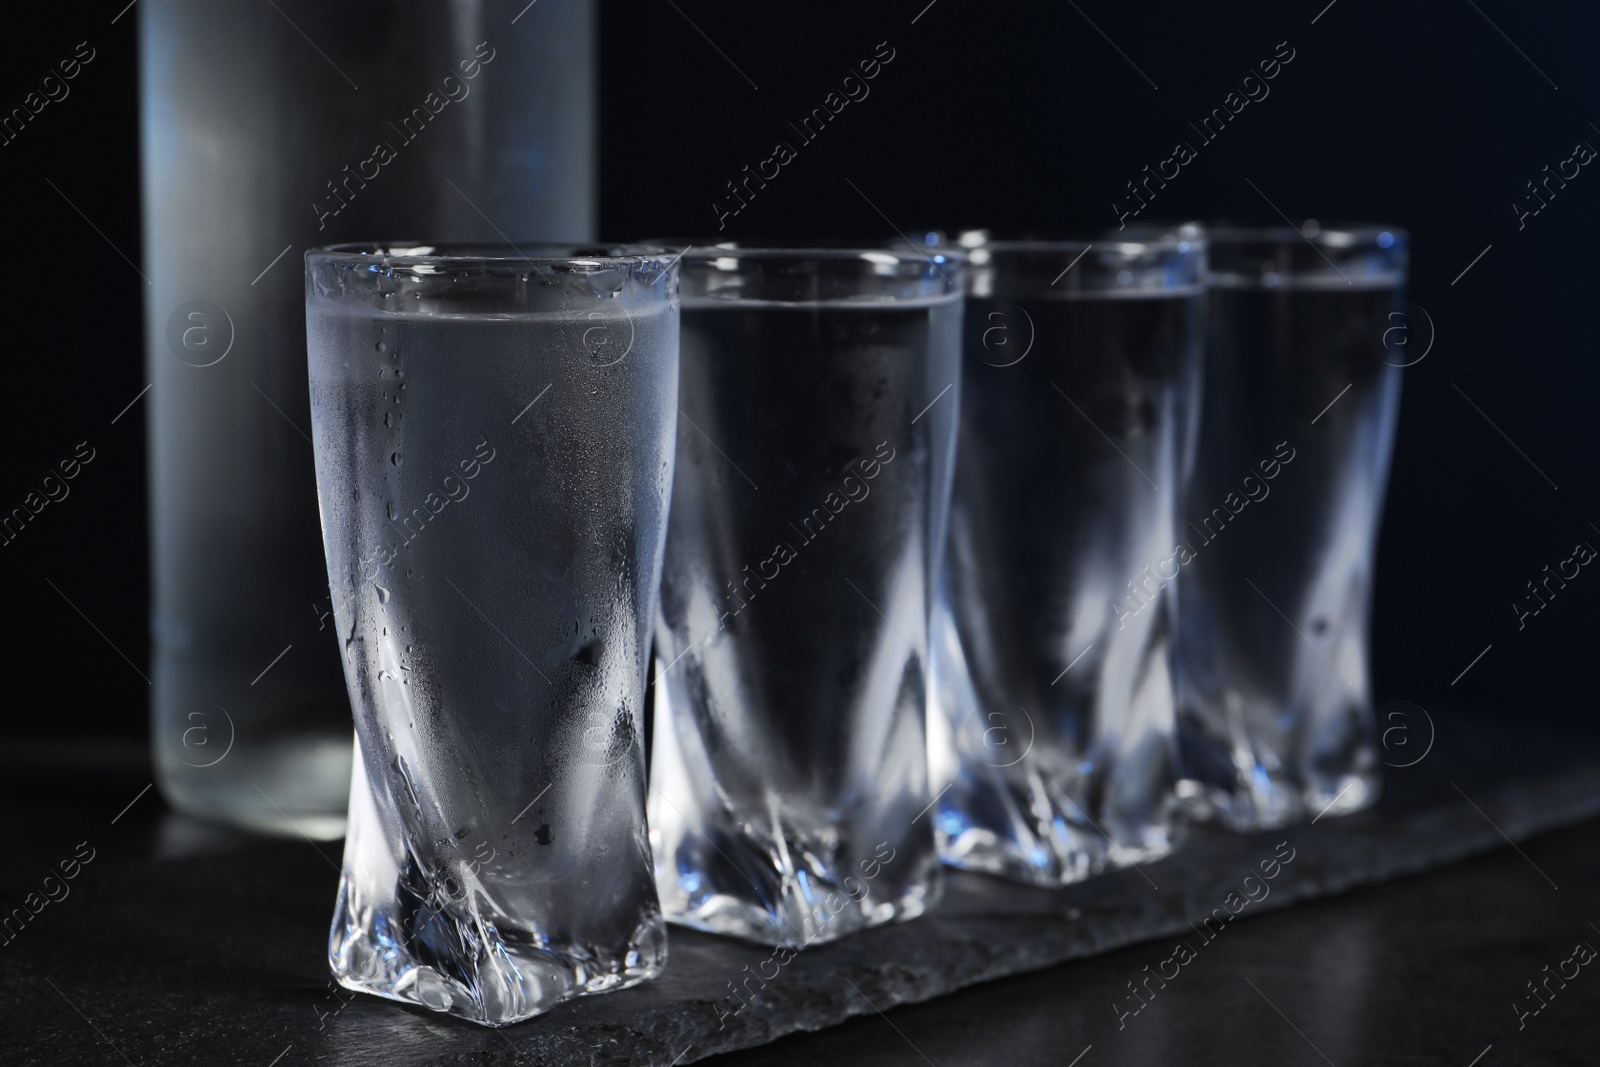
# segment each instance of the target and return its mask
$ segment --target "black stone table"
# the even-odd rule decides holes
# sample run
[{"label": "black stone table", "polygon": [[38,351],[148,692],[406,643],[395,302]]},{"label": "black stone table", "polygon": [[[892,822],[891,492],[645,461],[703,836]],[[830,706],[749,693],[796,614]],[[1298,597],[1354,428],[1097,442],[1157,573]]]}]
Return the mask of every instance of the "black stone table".
[{"label": "black stone table", "polygon": [[[1600,1062],[1600,967],[1547,981],[1537,1001],[1526,986],[1565,969],[1578,942],[1600,945],[1600,745],[1514,726],[1505,718],[1438,712],[1391,761],[1421,760],[1389,771],[1378,810],[1252,837],[1195,830],[1174,857],[1053,893],[974,876],[953,876],[944,903],[927,918],[801,952],[734,1014],[728,988],[769,957],[769,950],[673,929],[669,973],[641,988],[584,1000],[498,1032],[332,988],[323,949],[337,875],[338,847],[260,839],[210,827],[163,810],[137,752],[9,747],[0,757],[10,841],[0,875],[0,906],[13,907],[62,861],[93,852],[62,899],[50,902],[0,950],[0,1062],[7,1064],[475,1064],[686,1064],[724,1053],[722,1063],[1051,1064],[1057,1067],[1159,1064],[1571,1064]],[[1274,879],[1261,880],[1261,861],[1277,861]]]}]

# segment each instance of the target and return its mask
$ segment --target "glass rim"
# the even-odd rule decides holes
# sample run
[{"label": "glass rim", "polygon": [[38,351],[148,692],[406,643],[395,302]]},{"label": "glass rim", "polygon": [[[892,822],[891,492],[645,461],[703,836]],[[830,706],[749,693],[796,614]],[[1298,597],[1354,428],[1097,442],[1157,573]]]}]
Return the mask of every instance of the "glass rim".
[{"label": "glass rim", "polygon": [[[1204,226],[1193,220],[1167,220],[1136,223],[1133,227],[1117,228],[1074,225],[1058,229],[997,230],[987,227],[972,227],[951,231],[928,230],[923,240],[911,242],[914,246],[937,251],[953,250],[965,252],[970,256],[982,252],[1021,253],[1074,253],[1086,251],[1092,246],[1124,255],[1134,255],[1174,248],[1181,252],[1193,250],[1177,247],[1188,241],[1193,247],[1203,247],[1206,237]],[[926,238],[937,235],[941,240],[929,245]]]},{"label": "glass rim", "polygon": [[789,246],[767,242],[746,246],[733,241],[715,244],[690,244],[680,254],[683,261],[699,264],[718,259],[737,258],[765,261],[791,259],[824,260],[851,263],[861,262],[887,266],[902,264],[923,267],[936,261],[964,265],[969,257],[966,249],[940,249],[926,252],[913,249],[903,250],[865,242],[842,244],[835,246],[804,244]]},{"label": "glass rim", "polygon": [[966,231],[960,238],[969,245],[973,267],[969,272],[972,297],[1075,299],[1149,299],[1198,294],[1202,289],[1207,248],[1203,233],[1193,226],[1151,226],[1136,233],[1067,231],[1068,235],[1028,234],[995,239],[980,231]]},{"label": "glass rim", "polygon": [[439,273],[520,271],[532,267],[555,267],[605,269],[624,267],[670,266],[677,261],[674,253],[658,244],[611,244],[600,242],[448,242],[434,243],[393,241],[389,242],[344,242],[310,248],[303,254],[307,265],[358,268],[375,266],[385,270],[406,270],[421,267],[438,269]]},{"label": "glass rim", "polygon": [[[1211,244],[1272,243],[1304,241],[1330,248],[1352,248],[1373,245],[1383,248],[1410,245],[1410,233],[1403,227],[1364,222],[1338,222],[1323,224],[1312,218],[1298,225],[1225,221],[1203,225],[1203,235]],[[1389,244],[1383,244],[1381,238],[1386,235],[1392,238]],[[1307,234],[1308,225],[1316,227]]]},{"label": "glass rim", "polygon": [[[1182,234],[1175,231],[1161,231],[1159,236],[1124,238],[1113,234],[1096,238],[1023,238],[991,241],[968,249],[969,253],[983,251],[992,254],[1062,253],[1085,252],[1093,247],[1123,254],[1133,254],[1168,250],[1180,253],[1198,251],[1206,245],[1208,233]],[[1191,248],[1181,248],[1187,242]]]}]

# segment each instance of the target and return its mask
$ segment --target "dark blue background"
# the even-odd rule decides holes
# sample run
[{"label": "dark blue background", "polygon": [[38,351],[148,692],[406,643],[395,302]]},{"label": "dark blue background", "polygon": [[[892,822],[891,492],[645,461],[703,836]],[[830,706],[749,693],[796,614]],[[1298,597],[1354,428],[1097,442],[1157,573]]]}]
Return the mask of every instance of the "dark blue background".
[{"label": "dark blue background", "polygon": [[[1528,718],[1591,721],[1600,578],[1586,570],[1520,632],[1510,604],[1526,583],[1600,535],[1594,315],[1597,275],[1585,246],[1600,215],[1600,176],[1587,169],[1520,232],[1512,208],[1528,180],[1567,157],[1579,139],[1600,146],[1600,72],[1593,61],[1600,11],[1575,2],[1514,5],[1498,0],[1396,5],[1370,0],[1120,5],[1094,0],[1056,6],[953,0],[756,6],[699,0],[601,5],[601,231],[608,238],[713,232],[724,183],[787,139],[799,153],[724,231],[732,236],[875,235],[929,225],[1059,229],[1110,224],[1127,180],[1163,159],[1203,116],[1285,40],[1296,58],[1161,194],[1145,217],[1276,217],[1271,203],[1294,218],[1373,219],[1413,232],[1411,299],[1430,314],[1438,335],[1428,357],[1408,371],[1381,549],[1375,632],[1377,696],[1477,705]],[[0,556],[6,639],[0,650],[7,733],[137,735],[146,729],[148,687],[109,644],[145,669],[147,600],[143,412],[109,421],[142,387],[141,281],[107,243],[139,262],[134,16],[107,25],[126,0],[12,13],[0,42],[0,106],[11,107],[86,36],[98,56],[0,158],[9,243],[3,287],[9,346],[0,383],[0,509],[9,510],[84,439],[98,457]],[[802,145],[790,129],[884,40],[896,57],[813,143]],[[1491,650],[1452,688],[1452,680],[1488,645]]]}]

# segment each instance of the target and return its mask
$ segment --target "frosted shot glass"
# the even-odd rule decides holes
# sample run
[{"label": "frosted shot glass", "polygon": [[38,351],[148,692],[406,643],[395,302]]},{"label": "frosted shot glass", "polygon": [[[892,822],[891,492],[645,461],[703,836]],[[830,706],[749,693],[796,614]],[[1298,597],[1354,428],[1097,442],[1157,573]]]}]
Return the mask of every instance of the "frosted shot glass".
[{"label": "frosted shot glass", "polygon": [[1110,868],[1141,864],[1170,852],[1176,835],[1173,657],[1179,561],[1178,503],[1197,415],[1198,378],[1204,334],[1203,240],[1192,227],[1083,241],[995,241],[980,233],[961,236],[971,247],[962,376],[963,398],[949,543],[934,625],[930,758],[939,799],[935,824],[941,853],[948,864],[1046,887],[1074,882]]},{"label": "frosted shot glass", "polygon": [[669,920],[766,944],[804,946],[922,913],[939,894],[940,871],[932,834],[925,741],[926,647],[931,596],[947,511],[957,409],[963,256],[863,249],[782,248],[694,247],[684,255],[683,370],[676,474],[658,626],[650,817],[658,889]]},{"label": "frosted shot glass", "polygon": [[339,246],[307,253],[306,291],[312,419],[323,536],[357,739],[344,863],[329,945],[330,966],[341,985],[494,1026],[526,1019],[567,998],[629,986],[659,973],[667,951],[646,836],[641,713],[670,489],[678,373],[678,270],[667,256],[647,249]]},{"label": "frosted shot glass", "polygon": [[1206,383],[1198,454],[1186,501],[1185,531],[1195,559],[1185,566],[1180,601],[1179,737],[1185,806],[1195,815],[1241,831],[1274,827],[1305,817],[1350,813],[1375,803],[1381,783],[1368,671],[1368,633],[1374,551],[1399,405],[1401,367],[1412,359],[1403,343],[1410,325],[1402,303],[1409,243],[1404,231],[1377,225],[1326,229],[1308,222],[1303,228],[1211,228]]}]

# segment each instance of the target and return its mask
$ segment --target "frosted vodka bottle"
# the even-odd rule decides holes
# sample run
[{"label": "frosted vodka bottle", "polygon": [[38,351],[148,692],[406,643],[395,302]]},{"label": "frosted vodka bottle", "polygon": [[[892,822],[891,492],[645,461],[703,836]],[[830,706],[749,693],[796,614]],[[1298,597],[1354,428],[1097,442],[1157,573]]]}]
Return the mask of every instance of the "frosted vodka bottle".
[{"label": "frosted vodka bottle", "polygon": [[592,232],[595,104],[593,7],[582,0],[545,0],[524,12],[525,0],[461,0],[447,4],[388,5],[378,20],[369,5],[278,0],[275,4],[142,0],[129,15],[139,19],[146,304],[152,563],[153,751],[163,794],[180,810],[270,831],[333,838],[342,833],[350,769],[350,729],[316,517],[304,363],[305,319],[298,260],[307,245],[398,233],[444,240],[522,239],[584,240]]}]

